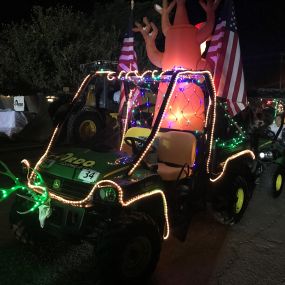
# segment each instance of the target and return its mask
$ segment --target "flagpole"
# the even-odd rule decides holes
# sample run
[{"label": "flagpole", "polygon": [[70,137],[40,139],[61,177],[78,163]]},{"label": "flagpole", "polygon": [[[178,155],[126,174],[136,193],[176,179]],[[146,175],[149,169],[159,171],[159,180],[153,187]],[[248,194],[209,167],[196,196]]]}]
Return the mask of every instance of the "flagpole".
[{"label": "flagpole", "polygon": [[[133,15],[133,9],[134,9],[134,0],[131,0],[131,13]],[[131,68],[131,63],[129,67],[131,71],[132,68]],[[132,18],[132,19],[134,19]],[[133,21],[133,20],[132,21]],[[133,23],[132,23],[133,24]]]}]

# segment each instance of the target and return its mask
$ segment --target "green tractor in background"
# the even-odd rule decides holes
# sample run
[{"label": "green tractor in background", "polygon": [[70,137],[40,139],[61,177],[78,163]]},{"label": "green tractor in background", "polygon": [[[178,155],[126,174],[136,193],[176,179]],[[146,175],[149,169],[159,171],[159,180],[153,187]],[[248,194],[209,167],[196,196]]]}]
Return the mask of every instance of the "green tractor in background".
[{"label": "green tractor in background", "polygon": [[261,178],[261,183],[266,186],[271,196],[275,197],[279,197],[283,189],[285,178],[285,140],[284,121],[285,114],[284,111],[284,95],[280,90],[272,89],[259,89],[251,91],[249,98],[249,105],[252,110],[252,117],[256,118],[255,121],[255,127],[251,129],[250,134],[252,142],[252,147],[256,155],[260,170],[263,174]]}]

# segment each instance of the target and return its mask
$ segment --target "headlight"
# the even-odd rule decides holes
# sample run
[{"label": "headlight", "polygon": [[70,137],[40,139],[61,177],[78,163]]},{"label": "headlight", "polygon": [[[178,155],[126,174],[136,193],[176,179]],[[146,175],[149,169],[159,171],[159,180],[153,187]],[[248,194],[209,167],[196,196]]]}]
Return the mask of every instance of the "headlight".
[{"label": "headlight", "polygon": [[111,202],[115,202],[117,200],[118,194],[117,196],[117,192],[114,188],[110,187],[104,187],[106,188],[101,188],[99,191],[99,195],[102,200],[104,201]]},{"label": "headlight", "polygon": [[274,155],[273,157],[273,153],[272,151],[268,151],[266,152],[260,152],[259,154],[259,158],[262,160],[268,160],[273,159]]}]

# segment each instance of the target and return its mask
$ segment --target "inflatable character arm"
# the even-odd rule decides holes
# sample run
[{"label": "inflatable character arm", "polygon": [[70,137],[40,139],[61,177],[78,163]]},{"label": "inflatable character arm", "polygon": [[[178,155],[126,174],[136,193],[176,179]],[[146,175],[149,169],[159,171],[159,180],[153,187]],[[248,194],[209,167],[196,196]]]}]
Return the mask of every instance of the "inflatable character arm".
[{"label": "inflatable character arm", "polygon": [[202,27],[202,28],[198,30],[197,35],[197,40],[199,44],[200,44],[209,39],[213,31],[214,26],[215,22],[215,11],[219,4],[221,0],[208,0],[206,3],[205,0],[200,0],[199,2],[202,7],[206,13],[207,19],[205,23]]},{"label": "inflatable character arm", "polygon": [[154,7],[156,11],[160,14],[161,14],[161,21],[162,31],[164,35],[165,37],[166,35],[168,30],[171,25],[170,22],[169,18],[169,14],[176,4],[176,1],[172,1],[168,6],[168,2],[167,0],[163,0],[163,5],[162,7],[156,3]]},{"label": "inflatable character arm", "polygon": [[156,47],[155,40],[157,36],[158,32],[158,30],[155,24],[151,22],[148,21],[147,17],[144,17],[143,20],[145,27],[143,27],[140,23],[136,22],[135,24],[137,28],[133,28],[133,31],[141,33],[145,41],[146,45],[147,54],[150,61],[156,66],[160,68],[161,68],[162,64],[162,61],[163,53],[159,51]]}]

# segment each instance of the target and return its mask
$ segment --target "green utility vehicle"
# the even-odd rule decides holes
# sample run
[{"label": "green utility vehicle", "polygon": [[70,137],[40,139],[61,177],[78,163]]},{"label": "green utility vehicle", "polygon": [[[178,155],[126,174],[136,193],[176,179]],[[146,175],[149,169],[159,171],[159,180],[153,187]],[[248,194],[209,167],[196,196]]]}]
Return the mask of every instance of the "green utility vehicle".
[{"label": "green utility vehicle", "polygon": [[[236,122],[227,114],[225,102],[216,97],[211,74],[205,71],[197,72],[179,70],[155,75],[147,73],[142,76],[132,75],[120,77],[114,73],[94,73],[85,79],[67,111],[64,121],[56,128],[50,143],[46,151],[36,164],[30,165],[25,161],[24,168],[27,179],[17,180],[3,164],[1,172],[13,179],[15,183],[14,187],[1,189],[0,198],[5,199],[11,192],[18,194],[11,210],[11,223],[15,228],[19,221],[24,225],[25,240],[38,238],[46,234],[51,234],[64,238],[87,240],[94,245],[95,262],[94,267],[98,269],[104,278],[134,284],[149,277],[158,263],[162,241],[172,235],[183,241],[186,237],[188,227],[195,212],[209,208],[215,211],[223,222],[236,223],[241,219],[247,207],[253,192],[256,175],[256,159],[246,135]],[[116,79],[124,83],[127,90],[157,90],[160,82],[167,84],[167,89],[152,128],[133,127],[122,130],[122,144],[118,144],[107,135],[113,135],[112,128],[116,131],[116,124],[112,123],[102,127],[101,115],[113,122],[107,110],[102,111],[93,109],[88,118],[80,112],[81,105],[86,105],[86,99],[82,99],[88,92],[91,82],[99,76],[107,76],[112,85]],[[204,114],[204,129],[186,131],[161,128],[161,123],[167,112],[172,96],[186,96],[178,84],[192,84],[203,93],[200,112]],[[72,133],[81,132],[75,139],[70,136],[72,124]],[[74,124],[79,115],[84,117],[80,123]]]},{"label": "green utility vehicle", "polygon": [[[252,129],[250,133],[252,142],[252,148],[256,155],[260,170],[263,174],[261,178],[264,186],[273,197],[279,197],[282,192],[285,179],[285,139],[284,120],[285,116],[284,109],[285,102],[284,101],[284,91],[283,94],[280,90],[272,89],[261,89],[259,90],[254,90],[249,97],[250,102],[249,105],[254,106],[254,113],[253,117],[256,117],[260,126]],[[268,179],[269,176],[272,179]]]}]

